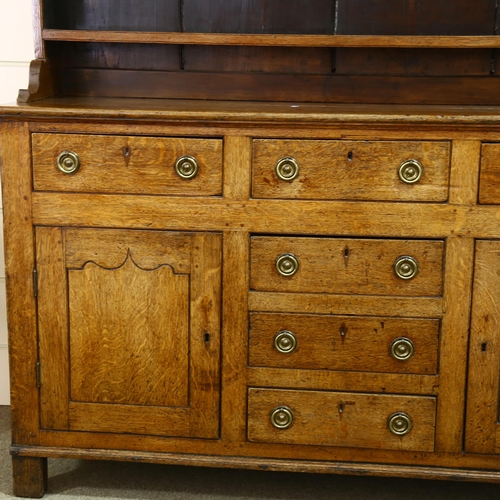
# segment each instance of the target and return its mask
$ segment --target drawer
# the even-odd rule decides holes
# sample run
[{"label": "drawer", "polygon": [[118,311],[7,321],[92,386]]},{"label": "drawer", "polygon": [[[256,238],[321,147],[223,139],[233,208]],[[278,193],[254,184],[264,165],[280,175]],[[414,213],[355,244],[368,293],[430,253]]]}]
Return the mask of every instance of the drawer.
[{"label": "drawer", "polygon": [[434,448],[436,401],[434,397],[385,395],[333,392],[282,390],[250,388],[248,392],[248,440],[257,442],[387,449],[423,451],[431,452]]},{"label": "drawer", "polygon": [[343,200],[429,201],[444,202],[448,197],[450,142],[382,141],[373,142],[365,141],[285,140],[268,140],[253,140],[253,165],[252,196],[256,198],[332,199]]},{"label": "drawer", "polygon": [[490,143],[486,143],[482,145],[481,152],[480,180],[479,189],[479,203],[486,204],[500,204],[500,144]]},{"label": "drawer", "polygon": [[[199,139],[66,134],[52,134],[34,133],[32,137],[34,190],[73,192],[160,194],[196,196],[222,195],[222,139]],[[73,173],[63,172],[58,166],[58,159],[71,170],[78,164],[78,169]],[[77,155],[78,161],[72,156],[60,157],[65,151]],[[178,170],[184,177],[178,174],[176,168],[177,160],[184,157],[191,157],[180,161]]]},{"label": "drawer", "polygon": [[444,242],[439,240],[410,240],[354,239],[299,237],[275,237],[253,236],[251,240],[251,289],[260,291],[379,295],[398,296],[437,296],[442,295]]},{"label": "drawer", "polygon": [[366,371],[384,373],[437,374],[437,364],[439,328],[439,320],[429,319],[411,319],[298,314],[252,313],[250,317],[249,350],[249,362],[250,366],[301,369],[320,369],[350,371]]}]

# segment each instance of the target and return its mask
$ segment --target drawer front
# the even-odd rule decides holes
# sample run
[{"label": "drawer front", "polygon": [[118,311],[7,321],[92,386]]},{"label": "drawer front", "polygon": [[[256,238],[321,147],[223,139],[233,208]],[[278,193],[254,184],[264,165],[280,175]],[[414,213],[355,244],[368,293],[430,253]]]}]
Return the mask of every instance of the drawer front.
[{"label": "drawer front", "polygon": [[[34,133],[32,137],[34,184],[34,190],[77,192],[157,194],[183,195],[192,196],[199,195],[210,196],[222,194],[222,139],[198,139],[66,134],[50,134]],[[58,166],[58,159],[63,152],[71,152],[78,156],[79,167],[75,173],[64,173]],[[182,177],[175,171],[178,158],[191,157],[196,161],[179,162]],[[191,178],[186,178],[186,173],[191,174],[196,171],[197,163],[197,173]],[[68,167],[76,165],[73,157],[68,163]]]},{"label": "drawer front", "polygon": [[[253,165],[252,196],[258,198],[334,199],[349,200],[422,201],[445,202],[448,197],[448,192],[450,157],[450,144],[446,142],[409,142],[389,141],[385,142],[351,141],[291,140],[253,140]],[[291,166],[280,160],[292,157],[297,163]],[[280,177],[284,168],[285,181]],[[416,170],[421,169],[420,176]]]},{"label": "drawer front", "polygon": [[[400,240],[291,237],[256,237],[251,238],[251,288],[258,291],[297,292],[405,296],[438,296],[442,294],[444,242],[435,240]],[[404,277],[399,277],[396,273],[397,268]]]},{"label": "drawer front", "polygon": [[[248,437],[250,441],[260,442],[331,446],[423,451],[432,452],[434,447],[436,400],[432,397],[383,395],[351,393],[262,389],[250,388],[248,394]],[[391,432],[390,427],[400,433]]]},{"label": "drawer front", "polygon": [[439,320],[427,319],[411,319],[295,314],[251,313],[250,317],[249,362],[251,366],[302,369],[320,369],[350,371],[366,371],[384,373],[437,374],[437,362],[439,327]]},{"label": "drawer front", "polygon": [[490,143],[486,143],[482,145],[481,152],[480,182],[479,189],[479,203],[486,204],[500,204],[500,144]]}]

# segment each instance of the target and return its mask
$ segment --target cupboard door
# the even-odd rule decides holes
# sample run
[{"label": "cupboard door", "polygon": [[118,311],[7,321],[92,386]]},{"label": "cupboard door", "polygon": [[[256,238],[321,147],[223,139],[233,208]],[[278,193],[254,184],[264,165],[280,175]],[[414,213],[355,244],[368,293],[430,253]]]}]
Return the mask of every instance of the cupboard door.
[{"label": "cupboard door", "polygon": [[500,241],[484,241],[476,241],[476,251],[472,310],[467,407],[467,422],[465,448],[467,452],[478,453],[496,454],[500,453],[500,426],[499,422],[500,394],[500,299]]},{"label": "cupboard door", "polygon": [[70,229],[41,227],[36,229],[41,400],[41,427],[47,429],[143,434],[152,435],[215,438],[219,437],[220,349],[221,236],[213,233],[184,233],[149,231],[99,229]]}]

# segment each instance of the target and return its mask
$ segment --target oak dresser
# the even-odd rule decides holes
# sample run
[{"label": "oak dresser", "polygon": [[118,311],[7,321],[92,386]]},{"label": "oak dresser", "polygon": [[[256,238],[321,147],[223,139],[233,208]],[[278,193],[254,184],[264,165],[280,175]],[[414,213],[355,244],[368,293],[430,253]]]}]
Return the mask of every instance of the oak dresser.
[{"label": "oak dresser", "polygon": [[500,85],[497,74],[499,41],[496,0],[454,1],[311,0],[307,1],[123,0],[34,0],[33,8],[37,57],[31,64],[29,89],[20,92],[18,104],[0,108],[0,129],[12,400],[12,453],[15,495],[40,498],[47,489],[47,457],[120,460],[224,467],[500,482]]}]

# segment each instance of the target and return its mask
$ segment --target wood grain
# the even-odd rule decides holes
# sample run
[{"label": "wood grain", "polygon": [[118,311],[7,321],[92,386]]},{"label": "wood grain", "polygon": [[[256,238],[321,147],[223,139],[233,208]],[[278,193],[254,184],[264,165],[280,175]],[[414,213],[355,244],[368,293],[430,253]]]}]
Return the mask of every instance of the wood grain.
[{"label": "wood grain", "polygon": [[224,199],[246,201],[250,196],[250,192],[252,164],[251,139],[247,137],[231,136],[224,137]]},{"label": "wood grain", "polygon": [[[442,295],[443,269],[443,241],[383,240],[367,240],[357,239],[262,237],[253,236],[251,241],[250,286],[252,290],[275,292],[298,292],[409,296],[438,296]],[[410,256],[418,262],[418,272],[413,279],[403,280],[397,277],[393,269],[395,261],[402,256]],[[282,276],[277,272],[276,263],[279,256],[293,254],[299,262],[298,272],[291,276]]]},{"label": "wood grain", "polygon": [[302,313],[325,314],[389,316],[397,312],[397,316],[409,318],[414,317],[437,318],[443,316],[443,298],[413,297],[409,298],[399,297],[374,296],[334,294],[267,292],[250,291],[248,295],[249,309],[253,311],[268,312],[287,312]]},{"label": "wood grain", "polygon": [[274,0],[270,2],[263,0],[245,0],[221,2],[210,0],[183,0],[183,27],[186,32],[227,33],[294,33],[317,34],[332,33],[334,20],[334,3],[328,0],[296,0],[291,9],[287,0]]},{"label": "wood grain", "polygon": [[483,204],[500,204],[500,144],[490,143],[481,144],[481,158],[479,196],[479,202]]},{"label": "wood grain", "polygon": [[17,444],[37,444],[39,439],[39,397],[36,378],[36,364],[38,360],[37,341],[36,306],[34,292],[33,271],[35,267],[35,244],[32,223],[29,136],[29,126],[23,122],[16,123],[1,123],[0,128],[0,140],[3,202],[4,210],[4,237],[7,304],[7,320],[9,327],[9,359],[11,383],[11,413],[12,443]]},{"label": "wood grain", "polygon": [[234,443],[241,443],[246,441],[246,412],[241,409],[246,408],[247,392],[247,371],[241,368],[246,366],[248,361],[248,290],[249,274],[247,265],[241,266],[242,262],[248,262],[249,256],[249,234],[245,231],[225,231],[223,237],[223,276],[222,355],[222,405],[221,414],[222,422],[221,437],[223,442]]},{"label": "wood grain", "polygon": [[[70,367],[68,354],[69,350],[68,291],[66,286],[65,245],[64,231],[57,227],[37,227],[36,232],[36,262],[38,295],[37,300],[40,370],[41,383],[40,392],[41,415],[40,424],[43,429],[69,429],[69,423],[68,402],[70,398]],[[53,286],[54,282],[60,286]]]},{"label": "wood grain", "polygon": [[83,228],[66,228],[65,233],[66,266],[70,269],[82,269],[90,260],[101,267],[111,269],[118,268],[124,264],[130,255],[135,263],[142,269],[153,270],[167,263],[178,274],[192,274],[192,258],[191,237],[188,233],[154,231],[106,230]]},{"label": "wood grain", "polygon": [[445,264],[447,269],[444,282],[444,314],[442,322],[440,344],[440,395],[438,399],[438,409],[436,443],[436,451],[460,453],[462,449],[464,422],[465,390],[467,375],[467,367],[464,361],[467,357],[469,327],[470,323],[470,309],[472,290],[474,243],[472,238],[459,238],[449,237],[446,242]]},{"label": "wood grain", "polygon": [[455,105],[461,104],[491,106],[499,106],[500,100],[496,88],[496,80],[493,76],[430,77],[331,75],[289,75],[258,73],[225,73],[171,72],[149,71],[146,79],[141,71],[107,69],[68,69],[62,73],[61,92],[63,96],[80,97],[95,97],[195,99],[262,101],[337,103]]},{"label": "wood grain", "polygon": [[364,47],[423,48],[427,47],[444,48],[500,48],[500,41],[496,35],[469,36],[429,35],[414,36],[410,35],[317,35],[273,34],[240,34],[210,33],[168,33],[121,31],[44,29],[42,33],[43,40],[50,41],[78,41],[132,43],[154,43],[208,45],[275,46],[306,47]]},{"label": "wood grain", "polygon": [[481,240],[476,242],[476,251],[474,267],[474,281],[470,341],[466,431],[465,432],[465,448],[467,452],[478,453],[498,453],[496,441],[498,425],[500,381],[500,345],[498,341],[498,327],[500,319],[497,297],[500,292],[500,281],[498,275],[499,270],[500,244],[496,241]]},{"label": "wood grain", "polygon": [[41,498],[45,493],[47,489],[48,476],[47,467],[47,458],[26,457],[14,456],[12,459],[13,485],[13,492],[16,497]]},{"label": "wood grain", "polygon": [[57,69],[57,65],[56,61],[45,59],[35,59],[30,64],[28,90],[20,90],[17,101],[20,104],[41,100],[58,95],[60,90],[59,82],[55,75]]},{"label": "wood grain", "polygon": [[[331,235],[404,238],[444,238],[449,235],[483,238],[496,238],[500,232],[498,208],[491,206],[477,206],[473,207],[445,204],[365,202],[304,201],[298,200],[265,200],[233,201],[217,199],[144,196],[94,195],[36,192],[32,194],[33,204],[33,220],[40,225],[98,226],[114,228],[127,227],[139,229],[167,229],[175,231],[218,231],[222,227],[227,230],[245,230],[255,233],[295,234],[300,235]],[[155,218],[150,216],[154,208]]]},{"label": "wood grain", "polygon": [[190,302],[190,336],[189,353],[190,357],[189,368],[190,381],[189,386],[189,399],[192,410],[189,433],[191,437],[217,439],[220,435],[220,405],[221,383],[220,359],[221,355],[221,305],[222,283],[222,239],[220,234],[207,233],[192,235],[192,253],[193,269],[189,292]]},{"label": "wood grain", "polygon": [[[33,134],[34,188],[38,190],[77,192],[110,192],[190,195],[220,195],[222,191],[222,141],[214,139],[197,139],[137,137],[55,134]],[[175,166],[177,159],[184,156],[194,156],[199,166],[199,174],[192,179],[184,180],[176,173]],[[81,167],[75,174],[69,175],[60,171],[57,167],[57,158],[63,151],[71,151],[78,155]]]},{"label": "wood grain", "polygon": [[87,0],[83,2],[76,0],[69,0],[62,3],[55,0],[45,0],[45,9],[48,14],[45,26],[53,28],[70,28],[78,30],[113,30],[152,31],[178,31],[180,27],[179,4],[178,0],[150,0],[147,10],[140,2],[133,0],[121,0],[120,9],[116,8],[116,4],[111,0]]},{"label": "wood grain", "polygon": [[[248,436],[250,441],[336,446],[432,451],[434,447],[435,398],[361,394],[355,393],[275,390],[250,388],[248,396]],[[395,436],[387,428],[387,419],[396,412],[403,412],[409,415],[413,422],[413,429],[405,436]],[[283,406],[288,408],[293,412],[293,425],[287,429],[277,429],[271,423],[269,416],[274,409]]]},{"label": "wood grain", "polygon": [[99,404],[70,402],[69,406],[71,430],[88,432],[92,431],[100,433],[107,432],[111,433],[152,435],[161,436],[190,436],[190,410],[186,408],[180,408],[107,404]]},{"label": "wood grain", "polygon": [[176,275],[168,263],[154,270],[145,270],[138,267],[129,253],[126,261],[118,269],[105,269],[89,261],[82,270],[68,270],[71,373],[71,400],[78,402],[111,403],[134,405],[185,407],[189,406],[188,389],[189,332],[189,275]]},{"label": "wood grain", "polygon": [[[458,469],[453,465],[437,468],[423,465],[381,464],[375,464],[364,462],[354,462],[350,463],[332,460],[321,460],[281,459],[254,457],[232,456],[207,456],[182,453],[160,453],[140,451],[128,453],[126,457],[112,450],[94,449],[79,449],[59,447],[40,447],[32,448],[26,447],[21,449],[16,447],[15,452],[21,456],[39,456],[43,454],[58,458],[65,457],[81,460],[119,460],[129,462],[141,462],[163,464],[179,464],[191,466],[216,467],[278,471],[288,470],[292,472],[301,472],[334,474],[429,479],[431,477],[442,480],[471,481],[498,483],[500,479],[500,475],[494,470],[489,469],[479,470],[472,470]],[[460,460],[468,459],[475,458],[460,456]],[[413,456],[422,454],[412,453]]]},{"label": "wood grain", "polygon": [[496,5],[495,0],[478,0],[473,4],[466,0],[457,0],[453,2],[426,0],[416,0],[409,3],[396,0],[338,0],[337,33],[342,34],[397,35],[492,35],[494,31],[495,9]]},{"label": "wood grain", "polygon": [[[273,314],[251,313],[250,318],[249,343],[249,366],[303,369],[318,369],[379,372],[386,373],[396,372],[400,373],[433,374],[437,373],[437,367],[439,320],[405,320],[383,317],[363,317],[287,314]],[[414,345],[415,353],[410,359],[403,361],[394,359],[391,355],[391,346],[394,340],[407,337]],[[298,345],[293,352],[283,353],[277,350],[274,343],[275,336],[282,331],[293,332]]]},{"label": "wood grain", "polygon": [[247,374],[247,385],[251,387],[258,387],[296,389],[326,391],[332,391],[367,392],[383,394],[389,391],[396,394],[417,395],[439,395],[439,376],[406,374],[399,373],[391,374],[372,373],[368,372],[295,369],[249,367]]},{"label": "wood grain", "polygon": [[199,46],[187,45],[183,47],[184,70],[188,71],[221,72],[254,72],[296,74],[328,74],[332,72],[332,49],[327,48],[295,47],[256,47],[234,46]]},{"label": "wood grain", "polygon": [[479,181],[479,175],[478,160],[481,156],[481,145],[480,141],[466,140],[454,140],[453,145],[450,175],[450,203],[471,206],[476,204],[477,200],[477,192]]},{"label": "wood grain", "polygon": [[[448,196],[448,182],[450,155],[450,143],[419,142],[325,141],[269,140],[253,140],[253,163],[252,196],[258,198],[329,199],[363,200],[426,201],[445,201]],[[397,173],[402,163],[409,159],[418,160],[423,166],[423,174],[421,180],[414,184],[404,184]],[[292,181],[281,181],[277,175],[275,168],[279,160],[288,157],[294,158],[299,166],[299,176]]]}]

